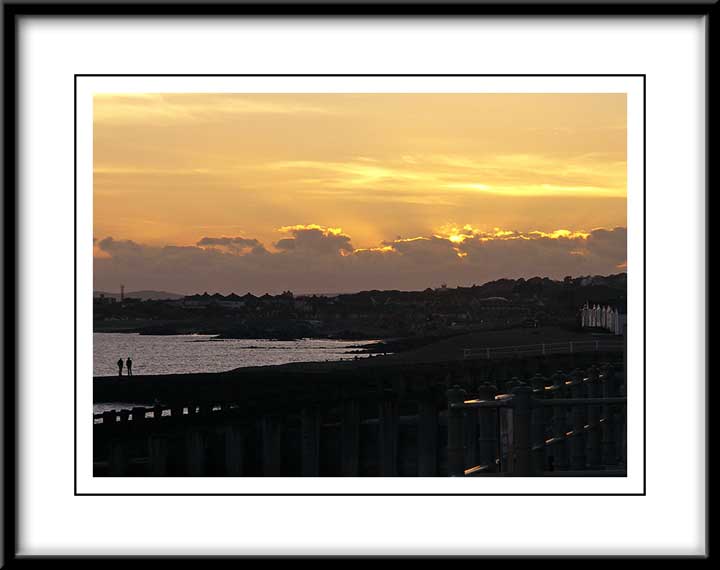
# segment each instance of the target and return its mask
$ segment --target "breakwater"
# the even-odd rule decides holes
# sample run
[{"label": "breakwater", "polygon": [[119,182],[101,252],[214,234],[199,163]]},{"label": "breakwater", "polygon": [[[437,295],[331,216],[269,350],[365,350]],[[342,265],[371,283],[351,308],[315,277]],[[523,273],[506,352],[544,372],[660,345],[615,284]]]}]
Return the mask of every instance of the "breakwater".
[{"label": "breakwater", "polygon": [[625,374],[621,354],[596,352],[498,361],[476,360],[409,365],[379,358],[361,362],[258,368],[221,374],[95,380],[96,391],[118,401],[156,398],[163,404],[105,413],[94,417],[94,471],[96,476],[438,476],[624,475],[625,463]]}]

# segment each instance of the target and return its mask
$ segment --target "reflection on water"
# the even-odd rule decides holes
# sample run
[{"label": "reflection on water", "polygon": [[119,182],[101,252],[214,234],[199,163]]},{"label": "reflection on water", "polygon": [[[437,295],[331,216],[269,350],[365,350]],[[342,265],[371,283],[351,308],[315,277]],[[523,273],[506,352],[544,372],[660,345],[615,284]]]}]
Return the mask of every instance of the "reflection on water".
[{"label": "reflection on water", "polygon": [[120,333],[93,333],[93,376],[108,376],[117,375],[118,371],[116,363],[118,359],[130,357],[133,362],[133,375],[211,372],[219,372],[241,367],[275,365],[297,362],[335,361],[367,356],[348,353],[375,341],[350,341],[319,339],[304,339],[289,341],[282,341],[259,339],[237,339],[215,340],[212,335],[175,335],[157,336]]}]

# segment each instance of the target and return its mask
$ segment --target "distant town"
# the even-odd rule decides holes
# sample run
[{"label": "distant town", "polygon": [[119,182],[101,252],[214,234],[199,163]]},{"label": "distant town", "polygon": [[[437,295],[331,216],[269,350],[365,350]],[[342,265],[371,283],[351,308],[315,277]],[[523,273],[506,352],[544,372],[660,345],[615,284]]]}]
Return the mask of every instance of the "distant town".
[{"label": "distant town", "polygon": [[475,331],[552,326],[573,329],[591,326],[617,330],[620,316],[626,313],[627,273],[605,276],[567,277],[561,281],[538,277],[527,279],[502,279],[479,285],[451,288],[444,285],[419,291],[376,290],[334,295],[296,295],[289,291],[276,295],[231,294],[208,293],[185,295],[152,291],[125,292],[123,286],[118,293],[94,292],[94,332],[131,332],[143,334],[214,334],[221,338],[269,338],[286,340],[297,338],[380,339],[453,335]]}]

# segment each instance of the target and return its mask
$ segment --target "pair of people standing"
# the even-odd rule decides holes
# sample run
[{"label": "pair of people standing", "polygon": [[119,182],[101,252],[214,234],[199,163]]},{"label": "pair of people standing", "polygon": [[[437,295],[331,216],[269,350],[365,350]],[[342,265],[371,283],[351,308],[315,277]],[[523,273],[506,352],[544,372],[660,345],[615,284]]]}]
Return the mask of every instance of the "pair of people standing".
[{"label": "pair of people standing", "polygon": [[[128,376],[132,376],[132,361],[130,357],[129,356],[126,360],[125,365],[127,369],[127,374]],[[123,364],[123,360],[121,357],[117,362],[119,376],[122,376]]]}]

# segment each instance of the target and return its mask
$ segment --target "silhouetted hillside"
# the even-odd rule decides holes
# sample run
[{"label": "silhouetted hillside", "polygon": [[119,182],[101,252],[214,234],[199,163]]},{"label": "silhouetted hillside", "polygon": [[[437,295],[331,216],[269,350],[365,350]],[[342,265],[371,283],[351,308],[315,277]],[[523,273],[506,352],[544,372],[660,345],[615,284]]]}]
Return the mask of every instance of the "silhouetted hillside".
[{"label": "silhouetted hillside", "polygon": [[[164,291],[144,290],[138,291],[126,292],[124,297],[138,299],[145,301],[148,300],[175,300],[184,298],[184,295]],[[94,291],[93,296],[99,298],[101,294],[105,297],[119,299],[121,294],[117,293],[112,293],[101,291]]]}]

